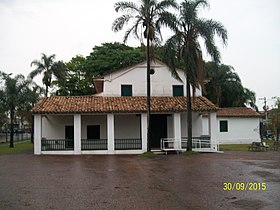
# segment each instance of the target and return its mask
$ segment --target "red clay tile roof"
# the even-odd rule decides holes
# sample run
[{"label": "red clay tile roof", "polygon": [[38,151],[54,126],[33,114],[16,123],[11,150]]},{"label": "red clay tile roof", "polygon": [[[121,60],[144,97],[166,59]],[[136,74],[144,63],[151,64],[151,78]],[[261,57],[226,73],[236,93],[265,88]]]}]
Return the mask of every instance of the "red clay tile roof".
[{"label": "red clay tile roof", "polygon": [[[90,96],[53,96],[55,97],[42,98],[35,106],[33,110],[33,114],[54,114],[77,113],[141,113],[146,112],[147,108],[146,104],[147,98],[142,96],[138,97],[112,97]],[[151,112],[186,112],[186,97],[151,97]],[[197,111],[216,111],[218,108],[214,104],[204,97],[200,96],[201,97],[195,97],[192,106],[192,110]]]},{"label": "red clay tile roof", "polygon": [[217,117],[254,117],[259,118],[262,116],[251,108],[243,107],[233,107],[231,108],[222,108],[217,111]]}]

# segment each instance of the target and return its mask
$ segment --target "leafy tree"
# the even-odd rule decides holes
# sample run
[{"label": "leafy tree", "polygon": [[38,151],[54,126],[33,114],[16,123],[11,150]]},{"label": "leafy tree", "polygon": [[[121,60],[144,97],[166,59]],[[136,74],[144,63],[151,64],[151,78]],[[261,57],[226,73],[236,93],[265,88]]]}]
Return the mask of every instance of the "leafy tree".
[{"label": "leafy tree", "polygon": [[27,87],[23,89],[23,93],[21,94],[25,95],[25,101],[21,104],[20,104],[18,108],[17,115],[21,117],[23,119],[29,122],[30,125],[31,123],[31,141],[33,144],[34,136],[34,117],[31,112],[32,108],[34,108],[35,105],[41,95],[43,94],[44,90],[34,82],[28,81],[28,83],[29,83]]},{"label": "leafy tree", "polygon": [[90,54],[85,61],[85,67],[87,71],[87,74],[91,74],[91,76],[101,76],[111,71],[116,70],[139,63],[145,59],[145,55],[143,51],[139,48],[135,48],[127,46],[127,45],[116,42],[112,43],[104,43],[100,46],[95,46]]},{"label": "leafy tree", "polygon": [[57,89],[56,95],[89,95],[93,93],[91,69],[87,68],[86,67],[86,59],[82,56],[78,55],[74,57],[66,64],[66,76],[64,80],[57,80],[53,82],[53,84],[58,86],[58,91]]},{"label": "leafy tree", "polygon": [[10,75],[3,72],[0,72],[0,77],[5,81],[4,86],[0,91],[0,106],[4,111],[9,113],[10,117],[10,125],[11,123],[10,131],[11,129],[10,138],[10,143],[9,147],[14,147],[13,141],[14,133],[14,121],[16,112],[21,105],[25,103],[26,99],[26,89],[27,89],[30,82],[27,80],[25,80],[25,78],[22,74],[16,75],[13,79]]},{"label": "leafy tree", "polygon": [[173,19],[173,15],[166,10],[172,7],[177,9],[177,3],[173,0],[164,0],[160,2],[156,0],[141,0],[140,6],[132,2],[128,2],[124,1],[118,2],[114,5],[116,12],[124,12],[124,14],[118,18],[113,22],[112,29],[115,32],[122,30],[127,23],[134,20],[133,24],[125,33],[124,38],[124,42],[126,42],[128,38],[132,33],[136,38],[141,40],[143,39],[142,34],[147,41],[146,46],[147,72],[147,112],[148,124],[147,141],[148,151],[151,151],[150,144],[150,61],[153,56],[151,52],[151,43],[160,41],[161,35],[161,26],[169,22]]},{"label": "leafy tree", "polygon": [[113,43],[104,43],[100,46],[95,46],[89,56],[85,57],[78,55],[72,58],[66,65],[66,76],[64,81],[56,80],[51,83],[59,88],[56,93],[58,95],[89,95],[94,93],[94,89],[92,83],[92,78],[95,77],[101,76],[109,72],[130,66],[139,63],[145,59],[145,54],[141,48],[133,48],[117,42]]},{"label": "leafy tree", "polygon": [[28,76],[32,79],[36,76],[42,73],[43,73],[43,76],[42,81],[46,88],[45,89],[45,97],[47,97],[48,96],[49,88],[52,84],[52,79],[53,75],[62,83],[64,82],[65,78],[65,64],[61,61],[56,62],[54,61],[55,57],[55,55],[48,56],[45,54],[43,52],[40,60],[34,60],[31,62],[31,66],[35,66],[36,67]]},{"label": "leafy tree", "polygon": [[209,82],[206,85],[206,97],[212,101],[212,102],[221,107],[222,99],[222,92],[224,88],[228,83],[233,82],[241,82],[239,77],[237,73],[233,72],[234,68],[232,66],[220,64],[222,65],[220,65],[213,62],[209,62],[205,64],[206,73],[206,77]]},{"label": "leafy tree", "polygon": [[205,64],[207,83],[205,86],[205,96],[209,99],[214,103],[220,107],[240,107],[248,105],[257,110],[257,106],[255,104],[255,93],[248,89],[243,86],[240,78],[236,72],[234,72],[234,68],[232,66],[221,64],[216,64],[213,62],[209,62]]},{"label": "leafy tree", "polygon": [[275,107],[275,108],[269,111],[269,117],[271,121],[271,125],[274,132],[276,138],[274,138],[278,141],[279,141],[280,129],[280,98],[278,97],[274,97],[275,100],[276,98]]},{"label": "leafy tree", "polygon": [[180,79],[176,69],[179,66],[185,72],[187,100],[188,141],[187,150],[192,151],[192,131],[191,86],[192,86],[194,91],[196,87],[203,86],[204,80],[204,68],[201,48],[198,39],[201,38],[204,42],[206,50],[216,64],[220,62],[220,54],[215,42],[215,35],[221,38],[223,44],[226,44],[227,38],[227,31],[221,23],[216,21],[198,17],[198,8],[208,6],[207,0],[185,0],[180,4],[179,15],[175,20],[169,23],[169,27],[174,31],[174,35],[168,39],[165,45],[164,61],[168,64],[172,73],[175,78]]}]

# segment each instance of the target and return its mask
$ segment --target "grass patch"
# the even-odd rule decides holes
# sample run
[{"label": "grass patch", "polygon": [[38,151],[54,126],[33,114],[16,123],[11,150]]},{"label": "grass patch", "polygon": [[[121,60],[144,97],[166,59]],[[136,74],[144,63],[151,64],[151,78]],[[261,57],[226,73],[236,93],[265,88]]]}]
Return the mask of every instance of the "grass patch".
[{"label": "grass patch", "polygon": [[[248,151],[248,147],[252,145],[250,144],[221,144],[220,146],[220,150],[223,151]],[[261,142],[265,142],[266,144],[267,145],[272,146],[274,142],[273,140],[264,140]]]},{"label": "grass patch", "polygon": [[27,142],[26,142],[14,144],[14,148],[9,148],[9,144],[0,145],[0,155],[7,154],[13,154],[22,153],[30,151],[34,150],[33,149],[33,144],[29,141]]},{"label": "grass patch", "polygon": [[223,144],[219,146],[220,150],[223,151],[248,151],[248,146],[252,145],[250,144]]}]

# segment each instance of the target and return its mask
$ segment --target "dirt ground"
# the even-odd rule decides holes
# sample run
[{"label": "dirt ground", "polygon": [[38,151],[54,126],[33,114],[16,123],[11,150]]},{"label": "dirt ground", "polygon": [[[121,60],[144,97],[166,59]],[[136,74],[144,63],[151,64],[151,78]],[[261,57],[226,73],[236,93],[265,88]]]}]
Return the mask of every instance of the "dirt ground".
[{"label": "dirt ground", "polygon": [[[222,154],[201,154],[189,156],[177,155],[160,155],[153,157],[129,156],[36,156],[32,154],[0,155],[0,209],[68,209],[174,209],[280,209],[280,152],[262,152],[233,151]],[[225,191],[225,187],[235,188]]]}]

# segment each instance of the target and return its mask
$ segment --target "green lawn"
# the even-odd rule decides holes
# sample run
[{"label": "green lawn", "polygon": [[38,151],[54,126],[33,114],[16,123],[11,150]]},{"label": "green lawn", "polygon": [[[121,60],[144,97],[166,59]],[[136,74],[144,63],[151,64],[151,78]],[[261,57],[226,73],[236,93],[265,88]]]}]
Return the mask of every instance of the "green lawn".
[{"label": "green lawn", "polygon": [[[248,146],[252,145],[250,144],[221,144],[220,147],[220,151],[246,151],[248,150]],[[272,140],[264,140],[262,141],[266,143],[266,144],[271,146],[271,144],[272,146],[274,141]]]},{"label": "green lawn", "polygon": [[9,144],[6,144],[0,145],[0,155],[5,154],[12,154],[28,152],[33,151],[33,144],[29,141],[24,141],[26,142],[14,144],[14,148],[9,148]]},{"label": "green lawn", "polygon": [[224,145],[220,145],[220,151],[246,151],[248,150],[248,146],[250,146],[250,144],[222,144]]}]

